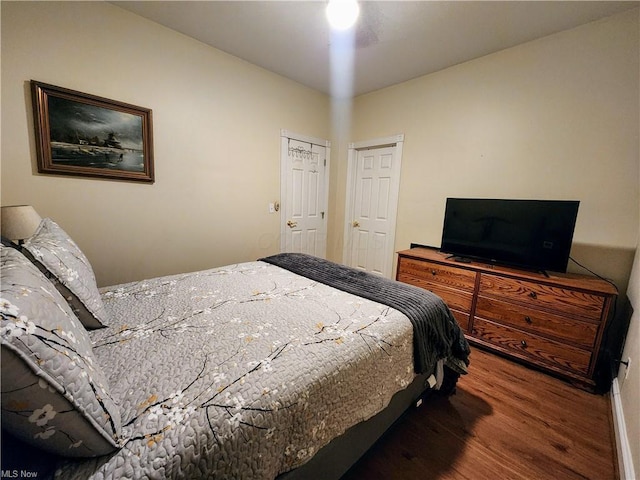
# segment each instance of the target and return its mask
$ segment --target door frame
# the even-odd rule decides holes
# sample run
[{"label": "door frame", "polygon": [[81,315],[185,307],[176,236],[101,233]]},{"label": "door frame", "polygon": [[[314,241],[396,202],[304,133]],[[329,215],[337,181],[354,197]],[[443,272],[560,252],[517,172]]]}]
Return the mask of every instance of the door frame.
[{"label": "door frame", "polygon": [[386,147],[394,147],[394,169],[397,169],[397,175],[395,179],[398,195],[391,203],[392,207],[390,212],[389,221],[393,226],[390,233],[390,239],[385,256],[386,260],[385,269],[391,277],[393,270],[393,262],[394,258],[397,215],[403,146],[404,140],[404,133],[391,136],[350,143],[348,145],[347,185],[343,244],[343,264],[349,265],[353,236],[353,229],[351,223],[354,216],[356,184],[356,174],[358,151]]},{"label": "door frame", "polygon": [[289,139],[317,145],[325,148],[325,156],[326,164],[323,191],[321,196],[325,213],[324,220],[324,257],[326,257],[328,214],[329,186],[330,158],[331,142],[328,140],[301,134],[298,134],[282,128],[280,132],[281,143],[280,183],[280,252],[284,252],[286,247],[286,217],[285,219],[287,192],[287,173],[288,143]]}]

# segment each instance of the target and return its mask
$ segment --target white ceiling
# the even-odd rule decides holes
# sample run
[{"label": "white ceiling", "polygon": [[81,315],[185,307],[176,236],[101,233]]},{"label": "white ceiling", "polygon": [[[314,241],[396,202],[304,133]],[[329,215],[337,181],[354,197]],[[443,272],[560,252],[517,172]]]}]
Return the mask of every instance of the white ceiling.
[{"label": "white ceiling", "polygon": [[[522,43],[602,18],[638,6],[640,2],[593,1],[361,1],[361,14],[345,58],[344,49],[335,69],[350,78],[346,64],[353,64],[353,88],[339,94],[359,95],[430,73]],[[325,93],[331,93],[332,49],[335,53],[345,40],[331,33],[324,14],[325,1],[113,1],[116,5],[266,69]]]}]

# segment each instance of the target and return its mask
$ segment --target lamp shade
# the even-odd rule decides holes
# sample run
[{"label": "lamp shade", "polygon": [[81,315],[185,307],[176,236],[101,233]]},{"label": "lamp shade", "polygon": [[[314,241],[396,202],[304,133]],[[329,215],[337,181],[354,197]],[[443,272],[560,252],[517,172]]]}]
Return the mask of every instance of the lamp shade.
[{"label": "lamp shade", "polygon": [[1,214],[0,227],[2,236],[14,241],[21,241],[32,236],[34,234],[42,219],[31,205],[19,205],[17,206],[6,206],[1,208]]}]

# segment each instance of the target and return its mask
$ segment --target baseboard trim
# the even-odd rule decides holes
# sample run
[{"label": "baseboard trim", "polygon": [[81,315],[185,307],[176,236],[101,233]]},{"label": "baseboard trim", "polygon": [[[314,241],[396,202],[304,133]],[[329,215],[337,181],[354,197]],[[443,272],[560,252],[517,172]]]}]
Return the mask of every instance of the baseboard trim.
[{"label": "baseboard trim", "polygon": [[613,379],[611,391],[611,401],[617,452],[619,473],[621,480],[634,480],[636,479],[631,451],[627,434],[626,425],[622,404],[620,397],[620,388],[618,378]]}]

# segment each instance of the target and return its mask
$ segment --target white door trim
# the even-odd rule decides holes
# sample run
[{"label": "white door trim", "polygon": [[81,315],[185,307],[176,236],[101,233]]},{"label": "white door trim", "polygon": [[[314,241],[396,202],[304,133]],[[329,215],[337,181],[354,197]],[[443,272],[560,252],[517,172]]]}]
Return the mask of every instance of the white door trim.
[{"label": "white door trim", "polygon": [[[288,148],[288,143],[289,139],[305,142],[325,147],[325,153],[326,163],[324,189],[322,193],[322,198],[325,215],[325,225],[328,225],[328,204],[329,188],[330,158],[331,142],[325,139],[295,133],[282,128],[280,132],[281,142],[280,184],[280,251],[284,252],[286,248],[286,219],[284,213],[286,210],[284,203],[287,198],[287,184],[286,175]],[[324,232],[325,238],[324,244],[326,249],[327,228]]]},{"label": "white door trim", "polygon": [[[379,138],[357,142],[349,143],[348,147],[347,186],[343,246],[343,263],[348,266],[350,256],[353,229],[351,223],[354,216],[354,204],[353,197],[355,190],[357,157],[360,150],[393,146],[395,147],[394,157],[397,161],[398,174],[395,179],[397,183],[395,187],[399,187],[402,155],[404,139],[404,133],[392,136]],[[398,198],[395,198],[395,204],[390,213],[389,221],[394,226],[392,230],[388,250],[385,254],[386,262],[385,270],[391,275],[393,268],[393,264],[395,249],[395,240],[397,213],[397,206]],[[395,188],[398,193],[400,188]]]}]

